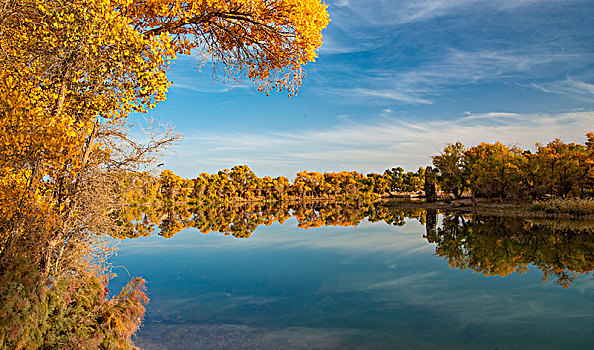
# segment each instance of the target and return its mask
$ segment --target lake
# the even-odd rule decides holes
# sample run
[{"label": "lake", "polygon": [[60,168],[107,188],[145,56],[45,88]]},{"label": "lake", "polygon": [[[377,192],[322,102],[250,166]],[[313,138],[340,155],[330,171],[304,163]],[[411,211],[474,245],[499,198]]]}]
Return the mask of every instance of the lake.
[{"label": "lake", "polygon": [[[329,215],[319,208],[292,209],[280,220],[259,220],[269,225],[252,225],[249,234],[232,235],[214,232],[203,234],[211,225],[202,214],[181,215],[187,223],[179,231],[162,237],[157,229],[147,237],[121,240],[117,256],[113,257],[113,272],[121,276],[112,280],[112,287],[119,288],[130,275],[146,278],[150,299],[143,326],[135,339],[136,345],[144,349],[587,349],[592,347],[594,336],[594,281],[589,273],[594,267],[594,232],[592,223],[573,220],[559,221],[445,214],[421,210],[395,212],[392,216],[379,218],[365,211],[340,217]],[[246,223],[245,216],[235,215],[231,226]],[[330,211],[348,212],[343,208]]]}]

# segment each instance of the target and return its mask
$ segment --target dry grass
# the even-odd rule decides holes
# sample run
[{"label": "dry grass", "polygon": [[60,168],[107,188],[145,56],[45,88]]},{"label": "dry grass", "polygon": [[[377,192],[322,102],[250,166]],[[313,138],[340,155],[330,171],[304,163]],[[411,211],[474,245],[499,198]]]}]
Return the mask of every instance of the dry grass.
[{"label": "dry grass", "polygon": [[532,211],[544,212],[552,214],[562,213],[563,214],[568,214],[576,216],[585,216],[594,215],[594,199],[579,199],[575,198],[573,199],[555,199],[543,201],[536,201],[531,204],[529,208]]}]

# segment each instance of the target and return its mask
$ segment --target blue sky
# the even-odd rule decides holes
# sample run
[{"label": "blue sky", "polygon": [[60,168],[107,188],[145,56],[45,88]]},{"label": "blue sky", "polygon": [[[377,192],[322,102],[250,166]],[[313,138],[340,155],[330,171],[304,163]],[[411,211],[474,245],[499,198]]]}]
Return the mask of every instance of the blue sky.
[{"label": "blue sky", "polygon": [[249,80],[233,86],[214,79],[209,69],[196,70],[197,60],[189,56],[181,57],[172,65],[169,76],[173,82],[167,99],[148,115],[173,125],[185,138],[164,159],[166,167],[185,177],[194,177],[203,172],[213,172],[239,164],[247,164],[260,176],[294,176],[299,170],[326,171],[355,170],[366,173],[399,166],[411,171],[431,163],[431,155],[437,154],[447,142],[461,141],[468,146],[484,141],[500,141],[525,148],[534,148],[535,142],[546,143],[557,137],[569,142],[585,142],[585,132],[594,131],[594,1],[552,0],[336,0],[326,2],[332,21],[324,32],[324,42],[317,61],[305,67],[307,75],[297,96],[289,99],[285,93],[264,94],[256,92]]}]

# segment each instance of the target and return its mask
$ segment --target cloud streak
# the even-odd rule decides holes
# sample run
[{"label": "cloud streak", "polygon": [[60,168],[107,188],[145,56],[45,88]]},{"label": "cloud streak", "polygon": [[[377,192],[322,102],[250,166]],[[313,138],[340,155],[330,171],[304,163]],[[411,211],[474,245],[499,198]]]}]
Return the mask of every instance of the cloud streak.
[{"label": "cloud streak", "polygon": [[577,80],[570,76],[569,75],[566,79],[553,82],[535,83],[531,83],[530,86],[538,90],[547,94],[556,94],[567,95],[579,98],[582,98],[586,101],[594,102],[594,85],[581,80]]},{"label": "cloud streak", "polygon": [[[349,103],[360,103],[367,100],[369,104],[377,100],[394,101],[407,104],[426,105],[434,104],[437,97],[451,92],[462,86],[529,80],[531,76],[545,76],[552,66],[566,65],[571,66],[584,60],[583,56],[568,54],[552,54],[535,48],[531,51],[507,50],[480,50],[470,51],[450,48],[437,57],[428,59],[425,63],[412,67],[404,67],[396,69],[392,67],[375,67],[361,68],[359,73],[349,73],[358,69],[338,64],[334,73],[344,71],[351,81],[348,87],[341,88],[334,85],[320,90],[321,94],[332,94],[351,98]],[[559,86],[550,86],[546,83],[542,84],[532,83],[532,87],[546,93],[560,88],[562,92],[574,94],[594,93],[594,85],[568,79]]]},{"label": "cloud streak", "polygon": [[384,90],[376,90],[357,88],[350,91],[355,95],[360,95],[385,99],[417,104],[433,104],[430,100],[417,97],[407,94],[396,91]]}]

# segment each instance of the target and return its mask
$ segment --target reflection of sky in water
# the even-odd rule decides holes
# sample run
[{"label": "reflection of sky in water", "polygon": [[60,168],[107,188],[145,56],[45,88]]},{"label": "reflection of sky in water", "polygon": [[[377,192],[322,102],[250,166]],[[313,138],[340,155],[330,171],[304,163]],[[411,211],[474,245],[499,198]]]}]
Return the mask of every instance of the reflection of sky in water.
[{"label": "reflection of sky in water", "polygon": [[[306,230],[297,228],[295,219],[291,219],[282,226],[261,227],[247,240],[213,234],[204,235],[193,229],[187,230],[168,240],[158,236],[121,242],[115,264],[126,266],[130,275],[146,277],[151,298],[145,323],[135,343],[145,349],[296,349],[303,348],[332,349],[443,349],[476,348],[503,349],[532,348],[570,349],[587,347],[594,335],[594,281],[588,276],[579,277],[569,289],[562,289],[551,282],[541,282],[541,272],[535,269],[523,275],[515,273],[505,278],[484,276],[468,271],[450,270],[445,262],[434,254],[434,246],[423,239],[424,227],[412,219],[403,227],[364,223],[356,227],[329,227]],[[128,276],[123,269],[115,267],[114,272]]]}]

